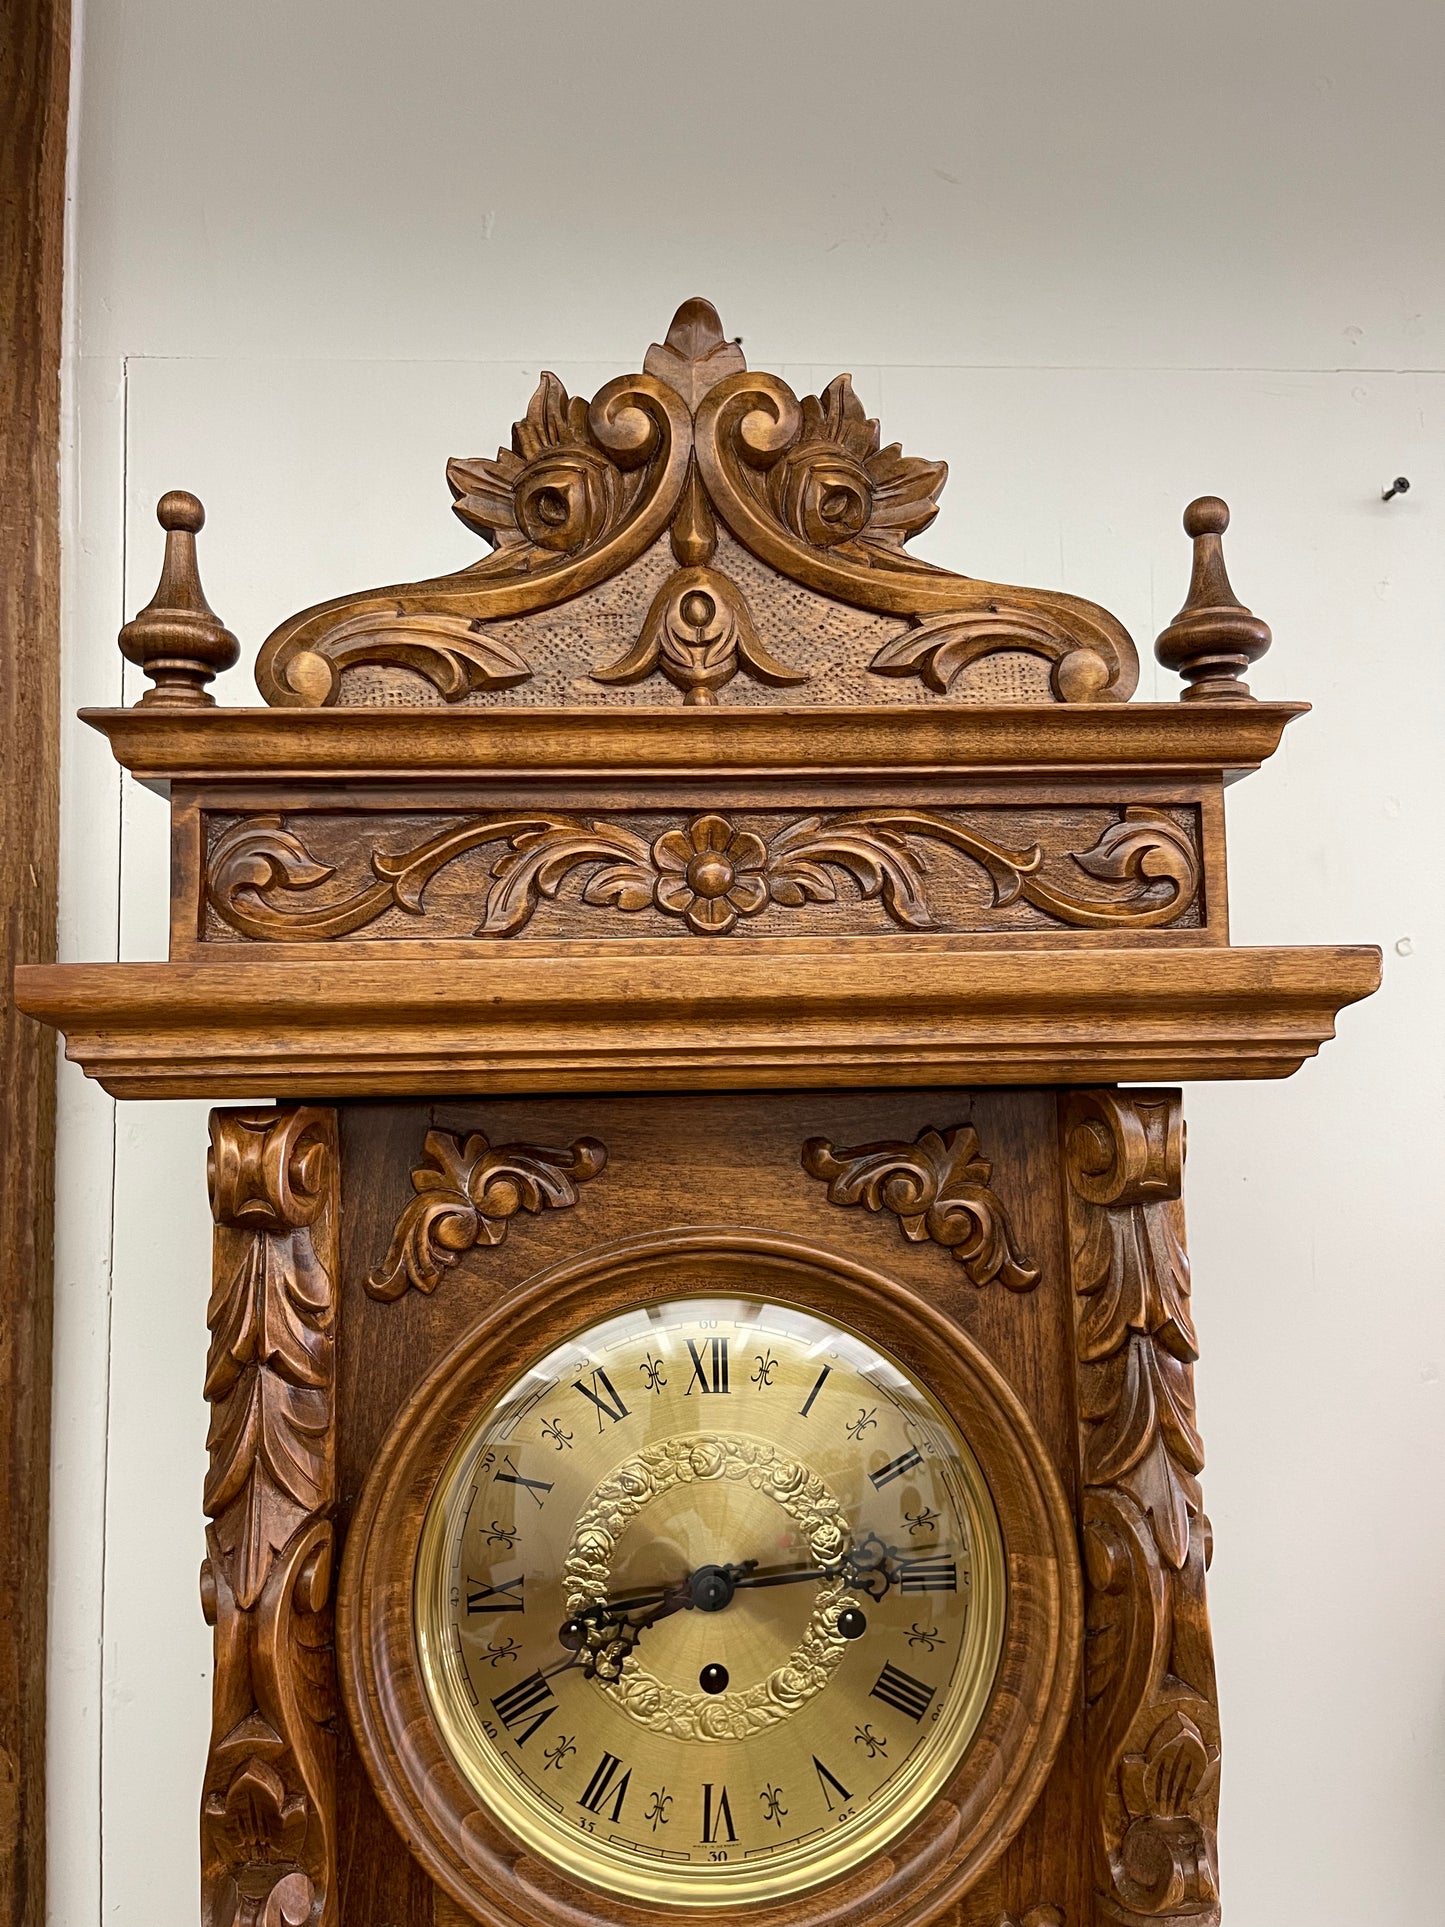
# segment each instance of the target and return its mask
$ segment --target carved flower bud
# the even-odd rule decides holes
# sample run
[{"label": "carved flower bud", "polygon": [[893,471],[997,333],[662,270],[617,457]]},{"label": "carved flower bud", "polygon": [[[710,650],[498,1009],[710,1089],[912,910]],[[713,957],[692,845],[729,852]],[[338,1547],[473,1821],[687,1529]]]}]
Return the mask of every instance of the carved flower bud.
[{"label": "carved flower bud", "polygon": [[873,510],[873,487],[865,467],[840,448],[819,448],[808,444],[783,458],[769,482],[777,512],[796,533],[815,548],[829,549],[857,537],[869,524]]},{"label": "carved flower bud", "polygon": [[521,472],[515,483],[515,512],[519,528],[537,546],[556,553],[569,553],[586,547],[604,533],[616,512],[620,493],[620,476],[602,452],[575,445],[562,451],[547,450]]}]

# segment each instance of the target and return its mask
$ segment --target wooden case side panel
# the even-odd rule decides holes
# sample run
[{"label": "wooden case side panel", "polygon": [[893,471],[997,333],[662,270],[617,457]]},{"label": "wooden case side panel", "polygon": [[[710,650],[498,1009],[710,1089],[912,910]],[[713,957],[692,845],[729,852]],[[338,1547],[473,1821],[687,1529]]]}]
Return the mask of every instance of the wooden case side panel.
[{"label": "wooden case side panel", "polygon": [[[634,1099],[591,1097],[343,1107],[342,1341],[339,1358],[338,1511],[343,1528],[391,1420],[417,1382],[459,1337],[536,1272],[592,1245],[675,1226],[728,1225],[784,1232],[888,1271],[945,1312],[999,1365],[1032,1416],[1074,1506],[1078,1496],[1072,1324],[1054,1093],[947,1090]],[[1089,1876],[1077,1846],[1086,1834],[1080,1766],[1082,1730],[1076,1714],[1045,1793],[1011,1846],[955,1913],[960,1927],[987,1927],[1050,1903],[1082,1922]],[[343,1739],[338,1787],[343,1923],[417,1919],[418,1896],[430,1890],[374,1798],[358,1758]],[[803,1161],[809,1140],[825,1140],[838,1162],[881,1146],[930,1193],[917,1215],[860,1197],[832,1197],[828,1174],[810,1175]],[[487,1190],[487,1175],[541,1155],[561,1184],[531,1208],[498,1209],[512,1189]],[[428,1236],[448,1211],[446,1241]],[[476,1236],[462,1238],[468,1210]]]},{"label": "wooden case side panel", "polygon": [[1214,1664],[1205,1593],[1212,1538],[1199,1483],[1204,1454],[1196,1422],[1192,1369],[1198,1353],[1191,1317],[1181,1194],[1184,1139],[1181,1099],[1177,1090],[1078,1091],[1061,1099],[1061,1144],[1069,1191],[1070,1256],[1077,1341],[1083,1536],[1086,1578],[1086,1772],[1097,1919],[1127,1927],[1159,1922],[1214,1927],[1220,1919],[1216,1851],[1220,1743]]},{"label": "wooden case side panel", "polygon": [[336,1421],[335,1352],[338,1264],[339,1173],[335,1111],[307,1107],[212,1112],[210,1178],[215,1233],[206,1396],[211,1406],[205,1510],[210,1521],[201,1579],[203,1611],[214,1630],[213,1722],[201,1807],[201,1927],[333,1927],[337,1919],[334,1718],[336,1707],[332,1634]]}]

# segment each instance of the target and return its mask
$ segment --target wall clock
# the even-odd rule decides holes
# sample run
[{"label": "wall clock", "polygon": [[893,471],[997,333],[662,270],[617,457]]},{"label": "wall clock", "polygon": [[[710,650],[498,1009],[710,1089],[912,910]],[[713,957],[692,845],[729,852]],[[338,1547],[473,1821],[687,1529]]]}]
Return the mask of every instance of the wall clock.
[{"label": "wall clock", "polygon": [[807,398],[745,363],[706,302],[687,302],[637,372],[582,400],[546,374],[502,451],[448,464],[456,512],[491,548],[460,574],[350,593],[283,621],[256,659],[264,708],[217,710],[205,685],[239,650],[200,590],[194,497],[165,496],[162,583],[120,640],[152,685],[134,709],[85,713],[172,812],[170,960],[21,970],[21,1007],[66,1030],[68,1052],[119,1097],[211,1095],[212,1292],[203,1610],[216,1631],[212,1740],[199,1798],[203,1927],[653,1927],[664,1915],[782,1927],[1078,1927],[1217,1922],[1220,1726],[1204,1595],[1208,1558],[1176,1078],[1288,1076],[1379,979],[1372,948],[1240,949],[1228,940],[1223,788],[1267,758],[1303,705],[1256,702],[1243,678],[1270,639],[1224,573],[1222,502],[1192,503],[1193,581],[1156,650],[1186,683],[1181,703],[1132,704],[1138,655],[1119,621],[1081,597],[957,576],[909,556],[947,472],[884,441],[843,375]]}]

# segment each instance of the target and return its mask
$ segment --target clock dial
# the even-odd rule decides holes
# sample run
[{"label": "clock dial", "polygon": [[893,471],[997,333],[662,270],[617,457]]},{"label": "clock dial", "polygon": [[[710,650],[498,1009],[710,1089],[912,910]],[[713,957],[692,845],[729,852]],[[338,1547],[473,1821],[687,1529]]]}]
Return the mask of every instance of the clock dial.
[{"label": "clock dial", "polygon": [[1006,1616],[1002,1536],[982,1473],[962,1434],[929,1392],[874,1344],[807,1311],[763,1299],[694,1297],[653,1305],[594,1324],[538,1362],[476,1418],[447,1467],[421,1534],[415,1592],[418,1644],[429,1703],[461,1772],[494,1812],[530,1848],[584,1881],[663,1904],[704,1906],[778,1896],[833,1878],[883,1845],[917,1817],[954,1770],[984,1714]]}]

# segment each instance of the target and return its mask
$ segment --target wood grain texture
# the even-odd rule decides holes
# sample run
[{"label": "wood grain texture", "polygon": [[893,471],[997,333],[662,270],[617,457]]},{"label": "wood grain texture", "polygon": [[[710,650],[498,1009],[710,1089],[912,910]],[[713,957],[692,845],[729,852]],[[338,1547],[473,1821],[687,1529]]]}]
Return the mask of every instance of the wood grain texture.
[{"label": "wood grain texture", "polygon": [[202,1608],[215,1633],[212,1732],[201,1801],[201,1927],[329,1927],[338,1919],[336,1887],[334,1689],[331,1625],[335,1482],[335,1332],[338,1290],[338,1170],[335,1113],[322,1109],[212,1112],[210,1178],[215,1234],[206,1394],[212,1409],[204,1506],[210,1521],[201,1579]]},{"label": "wood grain texture", "polygon": [[45,1916],[45,1689],[55,1121],[55,1057],[51,1038],[20,1015],[11,993],[11,967],[55,957],[59,807],[59,446],[62,285],[70,24],[69,0],[14,0],[0,11],[0,417],[0,1331],[0,1489],[5,1495],[0,1531],[0,1902],[2,1927],[39,1927]]},{"label": "wood grain texture", "polygon": [[288,780],[471,781],[510,772],[551,776],[599,774],[622,780],[670,772],[812,777],[830,773],[1045,770],[1245,773],[1275,752],[1285,726],[1308,711],[1308,704],[1133,705],[966,705],[945,712],[863,707],[830,710],[744,709],[525,710],[225,709],[201,713],[150,708],[81,710],[81,718],[106,735],[118,760],[148,785],[218,777]]},{"label": "wood grain texture", "polygon": [[1190,1311],[1182,1210],[1183,1118],[1177,1091],[1083,1091],[1061,1102],[1062,1151],[1070,1189],[1071,1253],[1079,1361],[1078,1402],[1084,1487],[1082,1517],[1088,1592],[1087,1732],[1095,1879],[1101,1917],[1126,1927],[1163,1922],[1216,1927],[1220,1917],[1215,1841],[1220,1749],[1213,1656],[1204,1586],[1212,1539],[1198,1483],[1204,1456],[1195,1418],[1192,1368],[1198,1354]]},{"label": "wood grain texture", "polygon": [[16,972],[21,1007],[66,1031],[68,1055],[118,1096],[244,1095],[258,1090],[333,1097],[573,1088],[630,1089],[977,1083],[1068,1083],[1289,1075],[1332,1034],[1337,1010],[1378,987],[1380,952],[1366,947],[1009,953],[952,951],[946,939],[899,937],[858,949],[845,943],[734,949],[678,941],[625,957],[513,945],[425,972],[412,962],[363,960],[38,966]]}]

